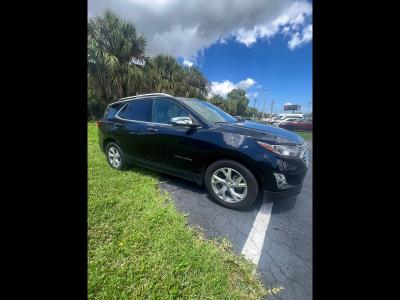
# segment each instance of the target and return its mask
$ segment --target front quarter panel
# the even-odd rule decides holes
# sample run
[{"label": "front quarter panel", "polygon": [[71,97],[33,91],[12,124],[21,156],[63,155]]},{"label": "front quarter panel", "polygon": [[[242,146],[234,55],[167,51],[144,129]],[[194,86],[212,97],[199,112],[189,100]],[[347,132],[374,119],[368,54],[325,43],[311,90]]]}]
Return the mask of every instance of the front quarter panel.
[{"label": "front quarter panel", "polygon": [[204,174],[205,168],[212,162],[218,159],[228,158],[237,160],[246,164],[255,174],[261,183],[264,190],[271,191],[276,191],[277,187],[275,178],[273,172],[283,173],[286,175],[291,184],[297,185],[301,184],[307,169],[304,163],[300,159],[282,157],[267,150],[257,143],[257,139],[251,136],[237,132],[231,132],[215,130],[210,130],[212,137],[214,149],[208,153],[205,161]]}]

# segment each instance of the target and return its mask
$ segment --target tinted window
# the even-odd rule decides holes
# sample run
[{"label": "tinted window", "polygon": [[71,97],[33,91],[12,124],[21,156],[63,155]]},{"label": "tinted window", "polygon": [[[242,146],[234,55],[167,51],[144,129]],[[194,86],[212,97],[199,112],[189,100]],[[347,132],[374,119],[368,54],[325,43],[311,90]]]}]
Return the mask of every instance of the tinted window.
[{"label": "tinted window", "polygon": [[103,118],[108,120],[114,117],[117,112],[118,112],[122,105],[118,104],[114,105],[112,105],[107,108],[104,116],[105,117]]},{"label": "tinted window", "polygon": [[150,122],[151,118],[151,112],[152,100],[138,100],[130,102],[121,110],[121,112],[117,115],[120,117],[124,119],[141,121],[145,121]]},{"label": "tinted window", "polygon": [[166,124],[170,124],[170,119],[174,117],[189,117],[189,116],[188,112],[175,103],[171,101],[167,100],[154,100],[154,113],[153,122]]}]

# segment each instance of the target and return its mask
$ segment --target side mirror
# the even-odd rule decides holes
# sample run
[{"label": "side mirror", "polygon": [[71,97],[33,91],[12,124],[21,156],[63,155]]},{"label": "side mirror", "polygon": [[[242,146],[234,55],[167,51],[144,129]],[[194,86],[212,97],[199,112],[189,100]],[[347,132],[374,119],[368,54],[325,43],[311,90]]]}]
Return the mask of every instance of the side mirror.
[{"label": "side mirror", "polygon": [[175,117],[170,119],[170,123],[174,126],[185,126],[194,128],[195,127],[199,127],[198,125],[193,123],[192,119],[189,117]]},{"label": "side mirror", "polygon": [[244,121],[244,118],[241,116],[235,116],[236,119],[240,121]]}]

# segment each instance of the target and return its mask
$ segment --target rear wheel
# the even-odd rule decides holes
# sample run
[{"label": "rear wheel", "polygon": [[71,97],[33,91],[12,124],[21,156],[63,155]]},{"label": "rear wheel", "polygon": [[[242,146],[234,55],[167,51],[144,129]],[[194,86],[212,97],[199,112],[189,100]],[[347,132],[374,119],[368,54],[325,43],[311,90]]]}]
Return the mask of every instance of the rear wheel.
[{"label": "rear wheel", "polygon": [[126,168],[127,166],[126,160],[123,153],[120,148],[116,143],[112,142],[110,142],[106,147],[106,152],[107,160],[110,166],[115,169],[122,170]]},{"label": "rear wheel", "polygon": [[232,160],[220,160],[211,164],[208,168],[205,174],[205,184],[208,192],[217,202],[226,207],[234,209],[244,209],[250,207],[256,200],[258,193],[258,184],[256,178],[250,170],[242,164]]}]

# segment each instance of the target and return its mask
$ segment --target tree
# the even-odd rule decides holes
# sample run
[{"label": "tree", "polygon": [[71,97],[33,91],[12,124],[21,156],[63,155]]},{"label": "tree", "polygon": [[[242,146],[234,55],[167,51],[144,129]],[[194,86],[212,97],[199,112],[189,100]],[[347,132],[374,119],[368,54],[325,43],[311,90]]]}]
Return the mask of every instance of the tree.
[{"label": "tree", "polygon": [[224,100],[224,98],[218,95],[215,95],[213,96],[207,101],[214,105],[222,109],[224,109],[225,104],[226,100]]},{"label": "tree", "polygon": [[[227,94],[228,105],[234,107],[235,107],[235,114],[240,116],[244,116],[249,103],[249,99],[245,96],[246,91],[239,89],[233,89],[232,91]],[[231,105],[229,104],[232,103]]]},{"label": "tree", "polygon": [[152,87],[155,91],[167,93],[183,97],[206,99],[207,89],[209,85],[208,81],[198,69],[194,67],[187,68],[180,66],[174,57],[167,55],[157,55],[149,61],[148,73],[153,75],[149,76],[152,83]]},{"label": "tree", "polygon": [[206,100],[209,88],[209,82],[205,76],[200,72],[200,70],[195,67],[187,67],[185,68],[184,69],[184,82],[186,91],[186,97],[192,98],[196,98],[204,100]]},{"label": "tree", "polygon": [[91,118],[98,117],[98,112],[109,103],[126,96],[148,93],[161,92],[168,93],[176,96],[196,98],[205,100],[209,90],[209,83],[206,77],[195,67],[182,67],[175,58],[169,55],[161,54],[151,58],[145,55],[146,41],[143,35],[138,34],[135,25],[118,17],[114,12],[108,10],[101,16],[90,18],[88,22],[88,101]]},{"label": "tree", "polygon": [[130,92],[135,91],[135,87],[139,85],[142,77],[142,65],[144,61],[144,57],[146,41],[143,35],[138,36],[135,25],[120,18],[112,11],[108,10],[101,16],[94,17],[89,19],[88,28],[88,68],[95,91],[104,99],[109,102],[116,98],[127,96]]}]

